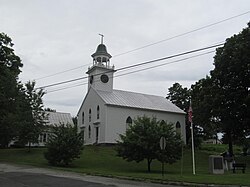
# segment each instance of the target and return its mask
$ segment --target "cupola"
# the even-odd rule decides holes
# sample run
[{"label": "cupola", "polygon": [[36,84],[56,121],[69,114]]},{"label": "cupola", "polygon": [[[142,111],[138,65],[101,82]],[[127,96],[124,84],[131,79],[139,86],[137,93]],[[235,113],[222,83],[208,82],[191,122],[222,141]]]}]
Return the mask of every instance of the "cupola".
[{"label": "cupola", "polygon": [[103,38],[102,36],[101,44],[99,44],[96,50],[96,52],[91,55],[93,59],[93,65],[95,65],[109,67],[110,63],[110,59],[112,56],[107,52],[107,48],[106,47],[103,43]]}]

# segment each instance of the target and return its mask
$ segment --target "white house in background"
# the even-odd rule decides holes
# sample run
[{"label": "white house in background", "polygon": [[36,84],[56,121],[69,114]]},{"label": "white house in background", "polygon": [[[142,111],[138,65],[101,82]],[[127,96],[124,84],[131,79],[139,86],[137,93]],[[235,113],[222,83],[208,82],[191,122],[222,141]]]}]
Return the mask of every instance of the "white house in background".
[{"label": "white house in background", "polygon": [[46,117],[47,115],[46,124],[46,130],[39,135],[38,142],[37,144],[33,144],[32,146],[45,146],[45,144],[48,140],[48,138],[51,133],[50,128],[56,125],[67,124],[72,124],[73,126],[73,121],[71,116],[70,113],[54,112],[52,112],[46,111]]},{"label": "white house in background", "polygon": [[184,142],[186,142],[185,123],[185,112],[163,97],[158,96],[113,89],[113,77],[116,70],[110,64],[111,55],[108,53],[105,45],[101,43],[97,48],[96,52],[91,55],[93,59],[93,64],[86,73],[88,74],[88,91],[81,105],[77,115],[78,117],[78,125],[81,130],[84,130],[84,134],[85,144],[105,144],[116,143],[116,140],[119,140],[119,134],[124,134],[128,125],[131,124],[133,119],[145,115],[149,117],[155,117],[159,120],[164,120],[168,122],[172,122],[176,131],[180,133]]}]

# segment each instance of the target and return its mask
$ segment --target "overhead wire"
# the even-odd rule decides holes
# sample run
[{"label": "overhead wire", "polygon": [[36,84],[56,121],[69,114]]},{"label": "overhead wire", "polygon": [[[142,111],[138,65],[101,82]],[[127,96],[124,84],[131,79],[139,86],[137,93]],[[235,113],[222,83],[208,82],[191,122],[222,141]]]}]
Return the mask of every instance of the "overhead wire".
[{"label": "overhead wire", "polygon": [[90,63],[85,65],[80,66],[70,69],[59,72],[45,76],[38,78],[34,79],[37,80],[44,79],[45,78],[52,77],[56,75],[57,75],[71,71],[73,71],[73,70],[81,68],[92,64]]},{"label": "overhead wire", "polygon": [[[129,53],[143,49],[148,47],[162,43],[179,37],[187,35],[191,33],[199,31],[219,24],[242,16],[250,13],[250,11],[249,11],[242,13],[225,19],[209,24],[192,30],[167,38],[156,42],[145,45],[131,50],[114,55],[113,58],[121,56]],[[91,63],[87,64],[73,68],[59,72],[42,77],[34,79],[37,80],[38,80],[46,78],[51,77],[64,73],[78,69],[92,64]]]},{"label": "overhead wire", "polygon": [[[116,71],[119,71],[136,67],[152,63],[156,62],[173,58],[189,54],[205,50],[221,46],[225,43],[221,43],[219,44],[218,44],[210,46],[197,49],[196,49],[189,51],[184,52],[173,55],[168,56],[166,57],[160,58],[153,60],[148,61],[135,64],[116,69]],[[43,86],[41,86],[35,89],[42,89],[59,85],[64,84],[81,80],[86,79],[89,77],[87,76],[83,76],[85,77],[81,77],[65,81],[60,82],[47,85]],[[108,73],[113,71],[115,70],[108,70],[108,71],[93,75],[96,76],[101,75],[103,73]]]},{"label": "overhead wire", "polygon": [[126,52],[124,52],[113,56],[115,57],[123,55],[129,53],[143,49],[151,46],[156,45],[160,43],[174,39],[182,36],[187,35],[194,32],[199,31],[206,28],[222,23],[230,20],[247,14],[250,13],[250,11],[249,11],[242,13],[225,19],[218,21],[214,23],[209,24],[190,31],[170,37],[156,42],[143,46],[130,50]]},{"label": "overhead wire", "polygon": [[[170,62],[165,63],[153,66],[146,68],[141,69],[129,72],[118,75],[116,75],[110,78],[114,78],[123,76],[131,74],[136,73],[147,70],[163,66],[179,62],[184,61],[189,59],[198,57],[209,54],[215,52],[215,50],[210,51],[205,53],[200,54],[185,58],[177,60]],[[63,90],[71,88],[80,86],[85,85],[86,85],[89,83],[87,82],[83,83],[82,83],[66,87],[57,89],[47,92],[45,93],[50,93]],[[100,80],[96,80],[93,82],[100,82]]]},{"label": "overhead wire", "polygon": [[[131,74],[136,73],[147,70],[163,66],[167,65],[172,64],[183,61],[190,59],[199,57],[205,55],[215,52],[215,50],[211,50],[213,51],[210,51],[196,55],[195,55],[188,57],[173,61],[160,64],[145,68],[125,73],[111,77],[112,78],[120,77],[123,76]],[[63,90],[71,88],[80,86],[88,84],[86,81],[85,83],[81,83],[76,85],[71,86],[57,89],[50,91],[49,91],[45,93],[50,93]],[[98,82],[101,80],[96,80],[93,82]]]}]

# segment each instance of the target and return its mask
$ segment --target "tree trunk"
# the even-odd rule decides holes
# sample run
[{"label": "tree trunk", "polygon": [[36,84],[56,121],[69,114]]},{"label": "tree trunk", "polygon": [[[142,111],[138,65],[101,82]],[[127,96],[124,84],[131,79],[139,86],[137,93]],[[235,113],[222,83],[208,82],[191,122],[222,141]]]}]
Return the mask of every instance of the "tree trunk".
[{"label": "tree trunk", "polygon": [[28,152],[30,152],[31,147],[31,143],[29,141],[28,143]]},{"label": "tree trunk", "polygon": [[148,172],[151,172],[151,165],[152,159],[148,158],[147,159]]},{"label": "tree trunk", "polygon": [[227,131],[228,143],[228,150],[230,155],[233,155],[233,146],[232,139],[232,135],[230,130]]}]

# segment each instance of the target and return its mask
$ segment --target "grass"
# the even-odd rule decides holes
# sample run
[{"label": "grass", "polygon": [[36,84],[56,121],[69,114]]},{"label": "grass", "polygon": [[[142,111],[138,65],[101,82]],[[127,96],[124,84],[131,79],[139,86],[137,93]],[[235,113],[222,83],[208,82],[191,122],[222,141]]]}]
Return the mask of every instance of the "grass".
[{"label": "grass", "polygon": [[[234,175],[231,170],[222,175],[217,175],[209,174],[208,167],[208,156],[212,154],[218,154],[226,150],[227,147],[223,145],[205,145],[201,150],[197,150],[195,154],[196,158],[196,175],[192,175],[191,151],[187,149],[184,152],[183,165],[183,169],[181,174],[181,160],[172,165],[165,164],[165,175],[163,180],[161,173],[161,163],[155,160],[153,161],[151,166],[152,172],[148,174],[146,162],[137,163],[133,162],[127,162],[116,156],[116,153],[112,147],[94,146],[86,146],[81,156],[81,158],[74,161],[71,167],[67,168],[57,167],[52,167],[48,166],[46,161],[43,156],[44,148],[33,148],[30,153],[25,149],[4,149],[0,150],[0,162],[5,162],[19,164],[23,164],[56,169],[96,175],[120,177],[143,180],[149,180],[161,182],[175,181],[180,182],[200,183],[207,184],[221,184],[228,185],[232,184],[237,185],[250,185],[250,173],[248,168],[245,174],[242,174],[240,170]],[[250,165],[250,157],[243,157],[239,156],[235,159],[247,163],[247,167],[249,167]],[[239,152],[238,148],[234,151]]]}]

